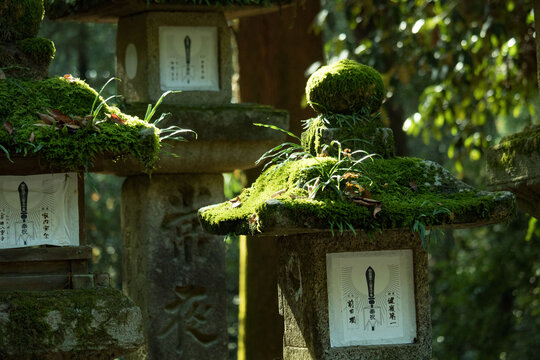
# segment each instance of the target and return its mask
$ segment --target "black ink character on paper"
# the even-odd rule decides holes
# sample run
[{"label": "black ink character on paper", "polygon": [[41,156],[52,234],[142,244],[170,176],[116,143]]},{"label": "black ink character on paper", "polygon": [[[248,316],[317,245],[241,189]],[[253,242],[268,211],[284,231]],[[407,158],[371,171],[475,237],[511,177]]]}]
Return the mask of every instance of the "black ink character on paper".
[{"label": "black ink character on paper", "polygon": [[20,214],[21,220],[17,222],[18,232],[18,240],[17,238],[19,244],[28,245],[29,240],[31,239],[32,229],[32,223],[28,221],[28,196],[29,190],[27,185],[24,181],[19,184],[18,189],[21,210]]}]

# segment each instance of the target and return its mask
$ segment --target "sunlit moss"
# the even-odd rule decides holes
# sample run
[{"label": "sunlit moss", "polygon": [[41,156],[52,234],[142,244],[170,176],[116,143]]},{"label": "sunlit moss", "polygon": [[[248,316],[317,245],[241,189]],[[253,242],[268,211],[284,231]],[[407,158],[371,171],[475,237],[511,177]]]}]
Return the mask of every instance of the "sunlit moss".
[{"label": "sunlit moss", "polygon": [[48,65],[54,57],[56,50],[54,44],[51,40],[40,37],[36,37],[32,38],[23,39],[19,44],[20,49],[28,56],[37,64],[43,63]]},{"label": "sunlit moss", "polygon": [[[513,213],[515,206],[513,197],[507,193],[487,193],[476,190],[457,180],[446,170],[434,163],[415,158],[399,158],[366,160],[355,169],[363,176],[357,181],[371,193],[372,198],[381,202],[383,209],[374,216],[374,208],[356,204],[348,200],[340,198],[336,193],[328,189],[320,193],[313,199],[308,198],[308,191],[303,186],[308,180],[321,175],[321,168],[326,171],[336,163],[337,159],[326,157],[291,162],[276,170],[271,168],[258,178],[251,188],[246,189],[240,196],[241,205],[235,207],[233,203],[228,202],[204,209],[199,214],[204,227],[210,231],[223,234],[234,232],[246,234],[264,230],[275,225],[276,216],[300,220],[299,225],[307,228],[328,229],[349,223],[352,228],[370,231],[400,228],[411,228],[417,220],[427,227],[454,224],[463,224],[489,221],[503,218]],[[272,196],[281,190],[286,190],[273,200]],[[279,207],[270,206],[279,202]]]},{"label": "sunlit moss", "polygon": [[386,95],[383,81],[381,75],[374,69],[366,65],[360,64],[352,60],[345,59],[338,62],[321,68],[311,75],[306,86],[306,94],[308,103],[316,112],[324,114],[332,113],[345,114],[359,113],[366,114],[371,114],[378,111]]},{"label": "sunlit moss", "polygon": [[[110,121],[105,121],[99,124],[99,131],[89,127],[84,127],[76,131],[69,131],[67,127],[57,129],[51,126],[38,126],[40,119],[37,113],[46,113],[46,109],[56,109],[67,115],[83,117],[89,115],[97,93],[83,81],[63,78],[52,78],[40,81],[0,80],[0,119],[11,124],[14,130],[11,135],[5,126],[0,128],[0,144],[13,156],[36,156],[42,161],[50,166],[69,170],[78,170],[90,165],[97,156],[103,156],[113,158],[126,155],[131,155],[141,162],[147,170],[151,170],[160,151],[159,130],[152,125],[141,120],[121,113],[118,109],[105,105],[96,119],[103,120],[109,114],[117,114],[126,124],[120,124]],[[99,98],[97,104],[103,99]]]}]

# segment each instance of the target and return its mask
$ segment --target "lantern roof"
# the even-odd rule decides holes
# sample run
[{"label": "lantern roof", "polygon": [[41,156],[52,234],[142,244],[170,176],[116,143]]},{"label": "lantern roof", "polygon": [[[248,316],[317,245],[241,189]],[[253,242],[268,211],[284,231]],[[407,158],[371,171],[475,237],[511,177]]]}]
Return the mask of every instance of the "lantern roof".
[{"label": "lantern roof", "polygon": [[96,158],[104,156],[115,158],[130,155],[143,165],[146,170],[151,170],[157,160],[160,149],[160,139],[159,130],[150,122],[124,114],[117,108],[107,105],[101,96],[83,81],[67,75],[68,76],[50,78],[37,81],[17,79],[0,80],[0,112],[3,116],[3,126],[0,130],[0,157],[10,159],[16,163],[23,157],[36,157],[49,168],[62,171],[79,170],[90,167]]},{"label": "lantern roof", "polygon": [[45,0],[46,15],[53,20],[61,19],[88,22],[116,22],[118,18],[148,11],[161,11],[165,12],[172,11],[195,12],[224,12],[227,19],[231,19],[267,13],[277,11],[282,7],[291,5],[294,0],[112,0]]},{"label": "lantern roof", "polygon": [[[382,128],[380,116],[372,104],[381,104],[379,75],[364,66],[347,60],[318,70],[308,82],[307,99],[319,113],[318,117],[307,121],[308,130],[302,135],[302,145],[287,143],[273,149],[264,156],[273,165],[264,172],[250,188],[244,190],[237,198],[198,210],[203,229],[212,233],[263,234],[279,235],[320,231],[342,232],[346,230],[371,232],[395,229],[406,229],[422,233],[431,228],[463,228],[502,222],[515,213],[515,196],[509,192],[489,192],[476,189],[458,179],[437,163],[416,158],[395,157],[392,130]],[[355,105],[358,111],[343,111],[339,113],[328,111],[337,103]]]}]

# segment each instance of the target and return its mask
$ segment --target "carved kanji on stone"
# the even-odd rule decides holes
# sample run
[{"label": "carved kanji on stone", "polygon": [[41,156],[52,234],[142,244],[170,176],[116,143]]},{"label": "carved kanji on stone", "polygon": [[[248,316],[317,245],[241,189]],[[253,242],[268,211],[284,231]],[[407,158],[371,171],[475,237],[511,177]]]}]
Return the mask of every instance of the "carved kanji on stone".
[{"label": "carved kanji on stone", "polygon": [[219,337],[217,333],[208,333],[201,329],[208,324],[207,316],[212,310],[211,305],[206,304],[208,297],[204,288],[191,286],[181,287],[176,286],[175,293],[178,298],[173,302],[169,304],[165,307],[165,312],[171,316],[170,320],[163,330],[158,335],[159,338],[164,338],[169,336],[174,332],[178,337],[178,344],[176,350],[177,355],[182,355],[184,350],[183,345],[185,341],[185,336],[190,336],[194,339],[202,346],[206,348],[214,345],[219,341]]}]

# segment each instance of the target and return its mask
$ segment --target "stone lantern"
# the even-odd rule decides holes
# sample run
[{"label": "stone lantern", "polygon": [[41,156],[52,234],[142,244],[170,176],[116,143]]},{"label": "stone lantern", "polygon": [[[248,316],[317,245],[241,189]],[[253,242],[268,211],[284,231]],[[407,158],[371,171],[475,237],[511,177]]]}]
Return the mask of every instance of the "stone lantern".
[{"label": "stone lantern", "polygon": [[198,135],[197,140],[184,143],[171,143],[167,153],[161,154],[150,179],[129,156],[116,163],[106,160],[94,162],[94,170],[127,177],[122,188],[122,230],[124,241],[123,275],[124,289],[143,310],[144,326],[147,342],[136,358],[163,359],[225,359],[228,353],[226,315],[227,296],[225,282],[225,247],[222,237],[202,233],[198,222],[197,208],[224,200],[222,173],[253,167],[256,160],[266,149],[284,141],[283,135],[252,123],[274,124],[288,128],[288,113],[267,106],[231,103],[232,62],[231,33],[226,21],[242,16],[278,10],[286,1],[240,1],[232,0],[210,1],[210,5],[194,5],[206,2],[181,0],[169,1],[125,0],[117,1],[62,1],[49,2],[47,14],[50,19],[85,21],[109,21],[118,23],[117,48],[117,75],[121,80],[118,91],[125,97],[128,113],[144,116],[148,103],[155,103],[164,92],[171,91],[158,111],[171,114],[162,123],[163,128],[174,124],[194,130]]},{"label": "stone lantern", "polygon": [[2,115],[0,131],[0,359],[54,359],[65,358],[112,359],[136,350],[144,341],[141,309],[120,291],[110,288],[107,274],[94,275],[87,273],[93,250],[86,244],[84,226],[84,177],[98,158],[107,157],[109,161],[130,155],[148,169],[152,168],[160,148],[159,130],[151,124],[125,114],[107,105],[99,95],[84,82],[71,76],[47,78],[48,66],[54,54],[54,46],[50,40],[36,37],[43,15],[43,0],[2,0],[0,4],[0,111]]},{"label": "stone lantern", "polygon": [[392,131],[383,128],[378,110],[386,93],[380,75],[371,68],[346,59],[335,64],[321,68],[308,80],[307,97],[309,103],[319,114],[318,118],[308,120],[309,129],[302,135],[302,147],[291,148],[290,156],[279,156],[279,150],[274,151],[273,166],[267,169],[252,186],[236,199],[199,209],[200,222],[206,231],[219,234],[231,233],[256,235],[253,239],[278,236],[279,267],[278,292],[280,311],[284,318],[283,359],[431,359],[431,332],[427,258],[427,229],[463,228],[500,222],[512,215],[515,208],[515,197],[509,192],[492,193],[477,190],[456,179],[446,170],[434,162],[413,158],[394,157]]}]

